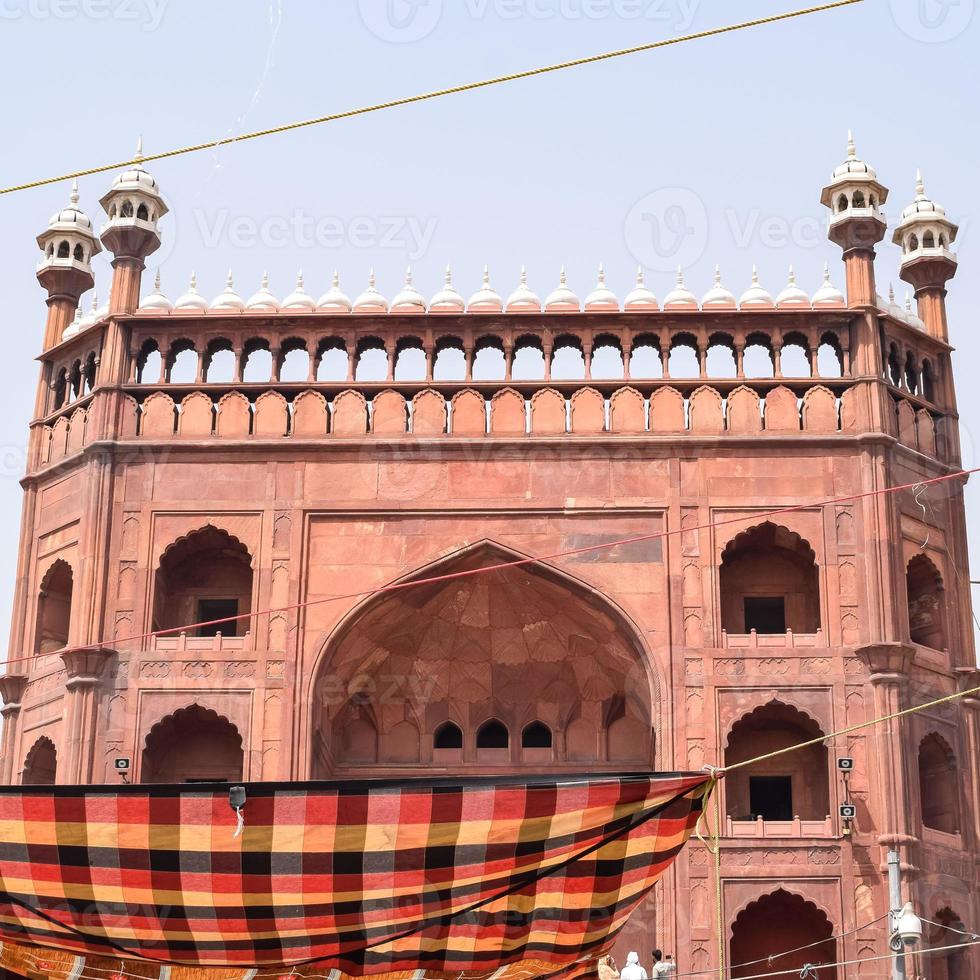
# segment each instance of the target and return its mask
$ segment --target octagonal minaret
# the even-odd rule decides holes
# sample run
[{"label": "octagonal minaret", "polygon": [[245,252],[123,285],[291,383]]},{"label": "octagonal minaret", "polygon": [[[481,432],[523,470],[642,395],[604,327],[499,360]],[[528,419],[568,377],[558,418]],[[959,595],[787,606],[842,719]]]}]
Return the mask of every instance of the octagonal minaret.
[{"label": "octagonal minaret", "polygon": [[46,229],[37,238],[37,242],[45,256],[37,268],[37,279],[48,294],[48,314],[44,340],[44,350],[49,349],[59,343],[74,316],[82,294],[94,286],[94,277],[91,265],[92,256],[101,251],[101,245],[94,233],[91,220],[78,206],[79,196],[76,181],[72,188],[69,205],[52,216]]},{"label": "octagonal minaret", "polygon": [[929,334],[943,341],[948,341],[948,327],[945,308],[946,284],[956,273],[958,257],[949,249],[958,232],[958,226],[948,219],[943,208],[926,196],[921,172],[916,173],[916,199],[903,211],[901,220],[893,235],[893,242],[902,248],[901,278],[913,286],[918,304],[918,313]]},{"label": "octagonal minaret", "polygon": [[834,170],[830,183],[822,189],[821,203],[831,211],[828,228],[828,237],[842,248],[845,260],[847,301],[850,306],[875,306],[876,292],[874,270],[875,245],[883,239],[886,229],[886,223],[880,208],[888,196],[888,189],[879,182],[873,168],[857,157],[854,140],[848,132],[847,159]]},{"label": "octagonal minaret", "polygon": [[160,193],[157,182],[142,166],[142,139],[138,144],[133,166],[118,175],[100,202],[108,217],[101,234],[102,241],[113,254],[112,266],[114,271],[109,301],[109,313],[133,312],[139,303],[141,273],[145,267],[145,259],[159,248],[161,240],[158,224],[160,218],[169,210]]}]

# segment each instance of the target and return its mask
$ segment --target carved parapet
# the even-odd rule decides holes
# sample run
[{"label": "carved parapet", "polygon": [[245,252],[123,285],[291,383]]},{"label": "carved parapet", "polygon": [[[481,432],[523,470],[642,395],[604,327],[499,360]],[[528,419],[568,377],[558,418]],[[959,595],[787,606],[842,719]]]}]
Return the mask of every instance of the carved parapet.
[{"label": "carved parapet", "polygon": [[97,686],[105,677],[108,666],[116,654],[115,650],[99,647],[67,650],[61,654],[68,676],[66,686],[68,690],[84,687]]},{"label": "carved parapet", "polygon": [[872,644],[856,648],[855,653],[869,669],[872,685],[889,681],[897,683],[907,680],[915,652],[913,647],[906,644],[893,642]]}]

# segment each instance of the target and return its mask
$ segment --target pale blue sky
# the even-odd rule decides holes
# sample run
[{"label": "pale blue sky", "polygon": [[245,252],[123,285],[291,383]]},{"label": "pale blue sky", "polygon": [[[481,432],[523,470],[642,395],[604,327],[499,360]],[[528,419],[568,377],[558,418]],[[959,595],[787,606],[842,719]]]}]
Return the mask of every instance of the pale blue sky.
[{"label": "pale blue sky", "polygon": [[[372,265],[390,298],[411,260],[420,291],[431,296],[451,260],[460,292],[472,293],[487,261],[498,292],[509,293],[524,262],[532,285],[542,296],[554,285],[562,262],[580,296],[590,291],[600,259],[620,297],[630,288],[638,259],[648,267],[648,282],[662,298],[673,280],[666,270],[682,258],[695,293],[707,290],[716,261],[729,288],[741,293],[756,262],[764,285],[778,292],[793,261],[801,286],[815,290],[825,258],[842,285],[840,254],[826,239],[819,190],[844,155],[846,129],[892,191],[886,210],[891,221],[912,198],[915,167],[923,168],[927,190],[961,226],[959,276],[951,283],[949,305],[958,379],[965,466],[977,465],[974,431],[980,439],[980,389],[970,371],[980,355],[970,296],[980,258],[972,223],[978,212],[978,23],[973,0],[867,0],[858,6],[208,153],[151,164],[173,213],[164,220],[163,279],[171,299],[183,291],[192,267],[207,296],[219,293],[230,265],[242,295],[253,292],[265,267],[279,296],[288,292],[301,265],[309,292],[322,292],[335,265],[349,294],[360,292]],[[6,147],[0,174],[5,185],[129,156],[140,132],[148,152],[791,9],[804,0],[360,0],[311,3],[239,0],[0,0],[1,79]],[[0,252],[7,323],[0,430],[0,629],[9,621],[18,532],[26,426],[33,406],[45,308],[33,271],[39,255],[33,239],[68,195],[67,185],[0,197]],[[886,243],[879,251],[878,280],[882,294],[892,279],[903,298],[896,247]],[[81,204],[101,226],[98,202],[112,175],[98,175],[81,181]],[[980,527],[980,491],[969,490],[973,529]],[[106,295],[109,269],[100,256],[98,289]],[[661,217],[660,236],[653,239],[648,214]],[[975,568],[980,533],[973,531]]]}]

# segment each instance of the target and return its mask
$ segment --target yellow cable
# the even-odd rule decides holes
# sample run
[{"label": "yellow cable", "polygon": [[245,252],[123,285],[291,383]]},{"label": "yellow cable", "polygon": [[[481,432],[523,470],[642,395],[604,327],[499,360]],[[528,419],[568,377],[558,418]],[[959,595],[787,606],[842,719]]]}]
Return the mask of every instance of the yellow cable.
[{"label": "yellow cable", "polygon": [[57,176],[32,181],[0,189],[0,195],[29,189],[130,166],[137,163],[158,160],[219,147],[302,128],[340,120],[514,81],[648,51],[659,48],[777,22],[864,2],[864,0],[835,0],[821,5],[782,13],[690,34],[513,73],[353,109],[256,131],[138,157],[114,163],[71,172]]}]

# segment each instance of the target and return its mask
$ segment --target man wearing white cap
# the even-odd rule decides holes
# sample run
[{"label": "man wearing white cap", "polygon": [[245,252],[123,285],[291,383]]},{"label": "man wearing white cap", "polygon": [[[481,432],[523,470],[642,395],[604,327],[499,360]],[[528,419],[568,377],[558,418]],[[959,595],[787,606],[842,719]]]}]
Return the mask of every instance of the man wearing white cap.
[{"label": "man wearing white cap", "polygon": [[639,957],[636,952],[629,952],[626,965],[621,972],[621,980],[649,980],[648,974],[644,967],[640,964]]}]

